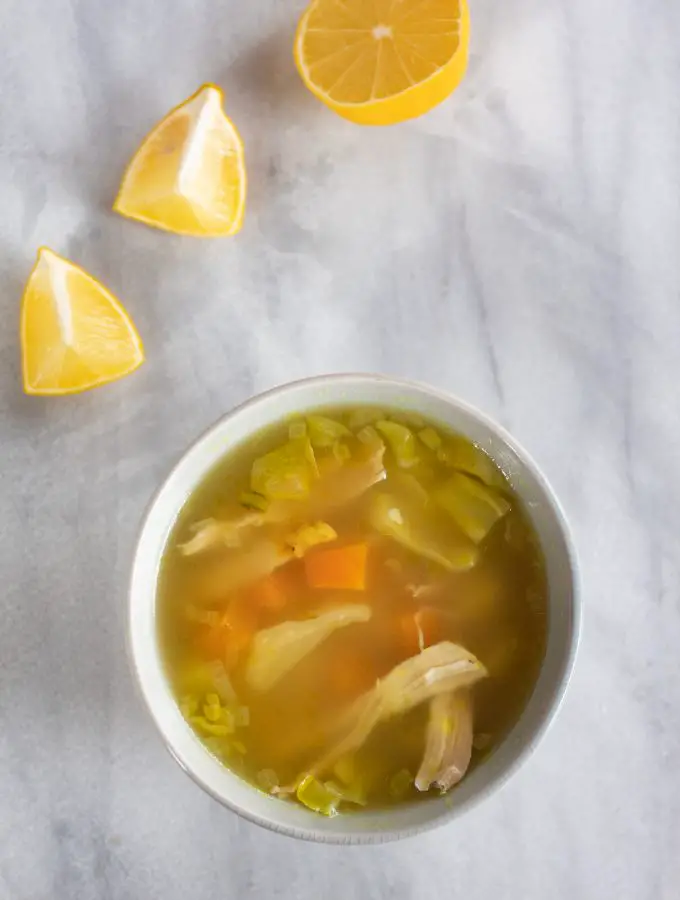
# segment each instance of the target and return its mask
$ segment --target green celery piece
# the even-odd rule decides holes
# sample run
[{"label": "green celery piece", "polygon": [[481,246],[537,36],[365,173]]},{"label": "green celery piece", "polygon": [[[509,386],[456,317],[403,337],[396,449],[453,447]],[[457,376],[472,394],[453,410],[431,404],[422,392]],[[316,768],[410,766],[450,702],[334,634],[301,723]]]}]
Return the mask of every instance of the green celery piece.
[{"label": "green celery piece", "polygon": [[403,799],[408,793],[414,783],[414,779],[409,770],[404,768],[391,777],[389,784],[389,794],[395,799]]},{"label": "green celery piece", "polygon": [[442,444],[442,440],[439,434],[432,428],[429,426],[418,432],[418,436],[423,444],[429,449],[435,452],[441,448]]},{"label": "green celery piece", "polygon": [[433,495],[436,503],[453,518],[460,528],[477,544],[484,540],[494,526],[510,509],[510,505],[504,497],[467,475],[457,471],[442,485],[434,491]]},{"label": "green celery piece", "polygon": [[303,499],[308,496],[312,483],[319,475],[313,448],[307,436],[290,440],[279,448],[255,460],[251,472],[251,490],[270,500],[290,500]]},{"label": "green celery piece", "polygon": [[262,495],[252,491],[245,491],[241,493],[239,500],[241,505],[248,509],[262,512],[266,511],[269,505],[267,498]]},{"label": "green celery piece", "polygon": [[334,458],[339,462],[342,463],[346,462],[351,459],[351,451],[347,444],[341,441],[338,441],[333,445],[332,450]]},{"label": "green celery piece", "polygon": [[337,815],[337,807],[339,799],[336,793],[328,789],[324,784],[320,782],[312,775],[308,773],[300,782],[296,791],[296,795],[299,801],[309,809],[330,817]]},{"label": "green celery piece", "polygon": [[405,426],[396,422],[386,420],[382,420],[376,423],[376,428],[386,439],[400,468],[410,468],[419,462],[415,438],[411,430]]},{"label": "green celery piece", "polygon": [[190,718],[191,724],[204,735],[216,737],[225,737],[233,733],[234,728],[226,722],[210,722],[205,716],[194,716]]},{"label": "green celery piece", "polygon": [[371,407],[359,407],[351,412],[349,416],[348,423],[351,430],[357,431],[368,425],[372,425],[379,420],[383,419],[385,415],[383,411],[377,408]]},{"label": "green celery piece", "polygon": [[394,421],[414,429],[423,429],[426,423],[424,419],[420,414],[412,412],[398,412],[394,413],[390,412],[389,415],[390,420]]},{"label": "green celery piece", "polygon": [[327,417],[318,415],[309,415],[307,418],[307,424],[309,436],[312,446],[316,449],[321,449],[333,447],[338,441],[344,438],[351,437],[351,432],[346,426],[339,422]]},{"label": "green celery piece", "polygon": [[222,708],[219,697],[216,693],[209,693],[206,696],[203,706],[203,714],[208,721],[214,723],[220,720],[222,712]]},{"label": "green celery piece", "polygon": [[462,534],[459,539],[449,534],[442,536],[440,530],[434,527],[427,508],[423,509],[412,502],[404,502],[389,494],[383,493],[375,496],[370,511],[370,522],[379,533],[391,538],[412,552],[438,564],[449,571],[467,571],[476,564],[478,557],[478,549]]},{"label": "green celery piece", "polygon": [[303,421],[295,421],[290,424],[288,429],[289,439],[293,440],[305,437],[307,434],[307,424]]},{"label": "green celery piece", "polygon": [[489,486],[507,491],[508,485],[502,473],[493,461],[480,447],[461,438],[453,438],[437,451],[437,459],[447,466],[477,478]]}]

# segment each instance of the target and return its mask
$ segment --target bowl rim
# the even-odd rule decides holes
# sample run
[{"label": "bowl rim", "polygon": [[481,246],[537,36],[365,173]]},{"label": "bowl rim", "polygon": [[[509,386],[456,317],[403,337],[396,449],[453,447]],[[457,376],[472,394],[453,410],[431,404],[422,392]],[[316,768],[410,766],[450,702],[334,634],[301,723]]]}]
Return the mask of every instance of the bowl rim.
[{"label": "bowl rim", "polygon": [[[249,397],[220,416],[191,441],[177,457],[146,504],[136,534],[128,585],[127,602],[126,653],[136,689],[166,749],[184,772],[214,800],[249,822],[290,837],[317,843],[336,844],[380,844],[415,836],[449,823],[474,809],[487,798],[501,790],[524,765],[546,736],[560,710],[573,673],[582,633],[583,607],[579,561],[573,536],[564,510],[549,481],[531,455],[502,425],[475,406],[452,393],[424,382],[375,373],[347,372],[311,376],[282,383]],[[181,758],[158,721],[153,703],[144,688],[134,648],[133,625],[136,578],[142,543],[151,514],[166,488],[191,453],[231,420],[256,405],[300,387],[320,388],[358,382],[387,384],[398,389],[423,392],[477,420],[512,450],[531,474],[549,504],[564,542],[570,580],[571,603],[567,649],[547,707],[538,725],[501,772],[462,802],[452,805],[426,821],[405,827],[363,832],[327,833],[314,828],[274,822],[220,793]],[[524,710],[499,745],[506,743],[524,715]],[[153,587],[157,587],[157,571]],[[364,404],[372,405],[368,397]]]}]

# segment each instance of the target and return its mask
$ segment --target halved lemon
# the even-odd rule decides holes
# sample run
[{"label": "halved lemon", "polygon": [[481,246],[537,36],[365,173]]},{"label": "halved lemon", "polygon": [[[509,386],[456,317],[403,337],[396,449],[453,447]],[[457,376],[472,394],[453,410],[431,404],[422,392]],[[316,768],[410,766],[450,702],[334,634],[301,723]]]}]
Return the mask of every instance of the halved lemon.
[{"label": "halved lemon", "polygon": [[466,0],[314,0],[303,15],[298,27],[294,52],[296,64],[306,86],[321,100],[338,114],[359,124],[378,125],[394,124],[423,114],[445,99],[461,81],[467,68],[469,37],[469,15]]},{"label": "halved lemon", "polygon": [[26,393],[38,395],[59,395],[81,392],[123,377],[138,368],[145,359],[142,342],[129,316],[119,302],[101,284],[79,267],[46,248],[41,248],[23,294],[21,316],[21,340],[23,364],[23,382]]},{"label": "halved lemon", "polygon": [[122,215],[174,233],[205,237],[234,235],[241,227],[244,214],[246,191],[246,177],[243,144],[236,128],[222,109],[222,91],[214,85],[207,84],[168,114],[146,138],[128,166],[113,209]]}]

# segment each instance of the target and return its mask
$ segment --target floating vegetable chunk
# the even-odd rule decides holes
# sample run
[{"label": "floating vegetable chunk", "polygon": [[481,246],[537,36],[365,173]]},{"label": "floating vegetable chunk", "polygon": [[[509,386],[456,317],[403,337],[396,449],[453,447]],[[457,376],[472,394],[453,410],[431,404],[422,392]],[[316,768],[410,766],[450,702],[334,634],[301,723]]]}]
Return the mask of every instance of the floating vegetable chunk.
[{"label": "floating vegetable chunk", "polygon": [[477,549],[461,534],[443,531],[439,528],[433,526],[426,512],[390,494],[380,494],[375,497],[371,507],[370,522],[377,532],[391,538],[412,552],[436,563],[450,571],[464,571],[474,566],[478,557]]},{"label": "floating vegetable chunk", "polygon": [[510,509],[510,505],[504,497],[484,485],[462,473],[456,473],[434,492],[434,497],[438,505],[452,516],[461,529],[477,544],[484,540],[493,527]]},{"label": "floating vegetable chunk", "polygon": [[235,447],[189,496],[168,541],[158,580],[156,614],[159,644],[178,710],[208,754],[270,797],[270,803],[293,803],[299,817],[355,815],[422,802],[451,789],[491,754],[516,723],[541,669],[547,624],[547,580],[540,545],[523,504],[491,457],[461,436],[411,410],[382,407],[299,409]]},{"label": "floating vegetable chunk", "polygon": [[304,777],[300,782],[297,788],[296,793],[297,798],[303,805],[312,810],[327,816],[333,816],[337,814],[337,808],[340,798],[337,793],[331,790],[325,785],[320,782],[310,774]]},{"label": "floating vegetable chunk", "polygon": [[328,448],[332,447],[342,440],[351,436],[351,431],[346,426],[339,422],[327,417],[318,415],[311,415],[307,417],[307,424],[310,440],[314,448]]},{"label": "floating vegetable chunk", "polygon": [[283,446],[255,460],[251,472],[251,490],[269,500],[292,500],[306,498],[309,494],[313,482],[319,475],[313,448],[307,436],[290,440]]},{"label": "floating vegetable chunk", "polygon": [[312,548],[321,544],[331,542],[337,539],[337,533],[328,523],[322,522],[318,522],[314,524],[303,526],[287,538],[287,543],[292,548],[295,558],[301,558]]},{"label": "floating vegetable chunk", "polygon": [[410,468],[419,462],[415,437],[409,428],[396,422],[386,420],[382,420],[376,423],[376,428],[387,440],[399,467],[404,468]]},{"label": "floating vegetable chunk", "polygon": [[305,568],[308,585],[313,588],[340,589],[356,591],[364,591],[366,584],[366,568],[368,549],[366,542],[342,547],[314,551],[305,557]]},{"label": "floating vegetable chunk", "polygon": [[285,622],[259,632],[255,636],[245,670],[245,678],[250,688],[259,691],[268,690],[335,631],[350,624],[369,621],[371,614],[370,607],[358,604],[350,604],[332,609],[311,619]]},{"label": "floating vegetable chunk", "polygon": [[468,441],[458,438],[454,438],[438,448],[438,459],[447,466],[473,476],[490,486],[502,490],[508,490],[508,484],[503,474],[488,455],[478,446]]},{"label": "floating vegetable chunk", "polygon": [[464,777],[470,762],[472,751],[473,728],[471,699],[468,691],[460,690],[445,694],[441,694],[431,700],[424,755],[423,760],[415,780],[415,786],[420,791],[426,791],[434,784],[443,791],[447,791]]}]

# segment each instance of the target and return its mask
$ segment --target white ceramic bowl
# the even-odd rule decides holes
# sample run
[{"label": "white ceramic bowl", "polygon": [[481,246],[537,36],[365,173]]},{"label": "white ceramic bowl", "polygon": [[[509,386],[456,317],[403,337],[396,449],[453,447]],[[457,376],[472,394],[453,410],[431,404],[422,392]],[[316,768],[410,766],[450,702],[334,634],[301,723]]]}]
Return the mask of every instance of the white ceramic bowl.
[{"label": "white ceramic bowl", "polygon": [[[168,748],[183,769],[214,798],[251,821],[295,837],[329,842],[352,843],[379,842],[411,835],[462,815],[480,800],[496,791],[535,749],[560,705],[574,661],[579,633],[580,610],[576,559],[563,513],[545,478],[530,457],[503,429],[466,403],[427,386],[373,375],[337,375],[310,379],[282,386],[250,400],[221,419],[186,452],[157,493],[145,517],[135,553],[129,595],[129,637],[132,663],[144,700]],[[518,723],[491,756],[471,772],[451,795],[390,810],[362,812],[325,819],[297,805],[266,796],[232,773],[207,752],[181,716],[166,680],[157,642],[156,589],[160,563],[169,534],[186,499],[218,460],[255,432],[287,416],[324,406],[362,404],[413,411],[446,425],[483,447],[505,472],[527,508],[540,539],[546,560],[549,588],[547,652],[535,689]]]}]

